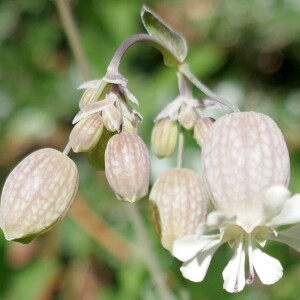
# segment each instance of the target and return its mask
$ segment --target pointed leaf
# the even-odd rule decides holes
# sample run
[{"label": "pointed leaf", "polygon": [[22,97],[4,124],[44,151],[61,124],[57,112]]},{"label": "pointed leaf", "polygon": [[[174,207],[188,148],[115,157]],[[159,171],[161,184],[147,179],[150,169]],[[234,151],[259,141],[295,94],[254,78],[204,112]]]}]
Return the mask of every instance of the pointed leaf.
[{"label": "pointed leaf", "polygon": [[[185,39],[179,34],[172,29],[167,25],[153,12],[147,7],[143,6],[141,13],[142,22],[148,33],[152,36],[160,40],[177,58],[181,62],[183,62],[187,55],[188,48]],[[167,59],[165,56],[165,60]]]}]

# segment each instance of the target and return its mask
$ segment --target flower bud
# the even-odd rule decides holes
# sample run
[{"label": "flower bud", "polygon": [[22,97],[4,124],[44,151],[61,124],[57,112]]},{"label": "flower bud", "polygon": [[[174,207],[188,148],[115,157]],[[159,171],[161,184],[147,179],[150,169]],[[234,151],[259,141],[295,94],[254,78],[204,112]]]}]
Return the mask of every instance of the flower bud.
[{"label": "flower bud", "polygon": [[137,128],[135,123],[136,123],[125,117],[123,117],[122,130],[127,132],[136,133],[137,133]]},{"label": "flower bud", "polygon": [[27,243],[36,237],[51,229],[67,212],[76,194],[78,183],[78,173],[77,168],[74,162],[64,154],[54,149],[46,148],[34,152],[28,156],[15,167],[8,177],[4,185],[1,197],[0,214],[0,224],[7,240],[14,240]]},{"label": "flower bud", "polygon": [[110,131],[119,131],[121,126],[121,114],[119,110],[113,105],[110,105],[102,111],[102,117],[105,128]]},{"label": "flower bud", "polygon": [[160,175],[153,186],[149,197],[150,201],[150,206],[152,213],[152,219],[155,228],[161,239],[161,243],[167,250],[171,251],[173,242],[178,239],[186,235],[195,233],[197,226],[205,219],[206,211],[206,196],[202,181],[194,171],[183,168],[173,168]]},{"label": "flower bud", "polygon": [[145,196],[148,191],[150,172],[150,160],[147,148],[141,138],[135,133],[124,132],[114,135],[108,142],[105,153],[105,174],[110,185],[120,200],[123,200],[131,203]]},{"label": "flower bud", "polygon": [[261,222],[264,215],[263,210],[263,193],[270,187],[274,185],[282,185],[287,186],[289,181],[290,167],[288,150],[281,131],[271,118],[263,114],[252,112],[238,112],[226,115],[217,120],[211,127],[204,139],[202,155],[202,162],[203,174],[208,191],[215,207],[229,217],[237,216],[237,222],[243,227],[245,231],[250,232],[255,226]]},{"label": "flower bud", "polygon": [[151,147],[154,154],[159,158],[170,156],[173,154],[176,148],[177,139],[178,133],[178,128],[176,122],[169,119],[170,118],[166,118],[160,120],[156,122],[153,128],[151,138]]},{"label": "flower bud", "polygon": [[198,116],[195,110],[191,107],[186,105],[186,106],[182,108],[179,114],[178,120],[181,125],[186,129],[188,130],[192,130],[194,127],[198,119]]},{"label": "flower bud", "polygon": [[97,88],[90,88],[86,89],[80,100],[79,104],[79,108],[81,109],[90,103],[94,96],[97,90]]},{"label": "flower bud", "polygon": [[111,137],[117,133],[109,131],[105,128],[104,128],[100,139],[94,148],[90,150],[87,154],[87,157],[88,161],[96,170],[103,171],[105,170],[105,158],[104,160],[105,154],[105,150],[108,142]]},{"label": "flower bud", "polygon": [[96,145],[100,138],[103,130],[103,124],[102,119],[99,113],[94,113],[79,121],[74,127],[70,134],[70,143],[72,148],[74,152],[86,152],[92,149]]},{"label": "flower bud", "polygon": [[197,143],[200,147],[202,147],[204,138],[209,128],[210,128],[214,121],[214,119],[207,117],[203,117],[205,118],[199,118],[194,127],[194,137]]}]

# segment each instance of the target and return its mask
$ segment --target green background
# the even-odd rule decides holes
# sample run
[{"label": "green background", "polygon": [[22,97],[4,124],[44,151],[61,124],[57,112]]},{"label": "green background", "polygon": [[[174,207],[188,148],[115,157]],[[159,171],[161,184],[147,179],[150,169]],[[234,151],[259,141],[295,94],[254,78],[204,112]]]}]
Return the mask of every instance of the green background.
[{"label": "green background", "polygon": [[[245,111],[252,110],[268,114],[275,120],[283,132],[290,152],[291,164],[291,176],[290,189],[293,194],[300,191],[300,3],[296,0],[235,1],[231,0],[140,1],[136,0],[73,0],[70,4],[90,66],[92,78],[100,78],[104,75],[108,64],[119,44],[130,35],[144,31],[140,17],[140,10],[143,4],[149,5],[174,28],[186,37],[190,47],[187,60],[196,76],[223,97],[232,101]],[[64,32],[55,2],[43,0],[0,1],[0,187],[14,166],[30,152],[43,147],[51,147],[62,150],[67,142],[72,120],[77,111],[81,92],[76,89],[84,80]],[[91,237],[91,232],[84,230],[81,222],[89,222],[88,217],[82,216],[77,219],[71,212],[51,231],[28,245],[6,242],[1,232],[0,243],[0,298],[12,300],[18,299],[158,299],[152,280],[143,261],[135,257],[125,262],[120,260],[100,242]],[[300,255],[283,244],[267,243],[266,252],[279,259],[284,267],[284,277],[273,286],[262,286],[257,278],[239,294],[229,294],[222,289],[222,272],[232,254],[228,246],[222,247],[214,257],[205,280],[201,283],[192,283],[182,278],[179,269],[180,263],[169,255],[161,246],[151,225],[147,199],[143,199],[138,204],[148,231],[148,238],[166,277],[168,286],[181,299],[300,299]],[[154,118],[163,107],[178,94],[175,71],[164,66],[161,55],[155,50],[146,45],[137,45],[128,51],[122,60],[121,71],[129,80],[129,88],[140,101],[139,111],[145,118],[139,129],[140,134],[148,145]],[[126,212],[125,204],[118,201],[108,186],[104,175],[93,170],[83,154],[71,154],[79,169],[80,179],[79,193],[91,209],[122,237],[138,247],[131,219]],[[192,138],[188,137],[184,154],[185,165],[200,170],[200,150]],[[152,181],[161,171],[174,165],[175,158],[160,160],[153,158]],[[110,239],[100,227],[97,233],[101,239]],[[195,90],[196,97],[204,96]]]}]

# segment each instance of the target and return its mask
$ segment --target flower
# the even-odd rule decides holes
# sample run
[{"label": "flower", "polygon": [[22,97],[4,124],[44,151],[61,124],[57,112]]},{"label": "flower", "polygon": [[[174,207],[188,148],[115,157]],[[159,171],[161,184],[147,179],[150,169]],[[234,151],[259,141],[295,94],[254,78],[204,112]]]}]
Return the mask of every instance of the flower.
[{"label": "flower", "polygon": [[194,127],[193,134],[194,138],[199,146],[202,147],[203,141],[206,134],[208,130],[211,126],[213,124],[214,120],[213,118],[206,117],[202,117],[198,119]]},{"label": "flower", "polygon": [[[229,243],[234,250],[234,255],[223,271],[224,289],[230,292],[238,292],[242,290],[246,283],[251,284],[254,279],[254,271],[256,272],[262,283],[267,285],[275,283],[282,277],[283,269],[279,261],[263,252],[259,246],[263,247],[268,239],[284,243],[300,252],[300,229],[299,225],[293,226],[288,229],[282,231],[276,230],[277,226],[294,224],[300,222],[300,212],[299,208],[300,200],[300,193],[289,198],[289,191],[283,186],[273,186],[265,192],[265,196],[263,201],[265,214],[265,219],[250,232],[246,232],[240,225],[237,225],[236,218],[230,219],[220,212],[214,211],[209,214],[205,225],[200,226],[196,234],[186,236],[181,239],[176,240],[173,245],[173,255],[184,262],[181,271],[184,277],[192,281],[199,282],[204,279],[212,257],[218,248],[225,243]],[[245,265],[246,255],[248,256],[249,270],[249,276],[245,280]],[[220,234],[203,234],[219,227]]]},{"label": "flower", "polygon": [[174,153],[177,143],[178,131],[178,127],[175,121],[170,120],[169,118],[165,118],[160,120],[156,122],[152,130],[151,137],[151,148],[154,154],[159,158],[170,156]]},{"label": "flower", "polygon": [[99,114],[93,114],[79,121],[74,127],[70,134],[69,138],[70,144],[74,152],[87,152],[94,148],[97,144],[102,135],[103,129],[103,120]]},{"label": "flower", "polygon": [[148,193],[150,173],[150,157],[146,146],[142,139],[135,133],[127,132],[120,132],[122,133],[116,134],[109,139],[105,152],[105,174],[109,184],[119,199],[125,201],[132,203],[142,198]]},{"label": "flower", "polygon": [[78,171],[74,162],[67,156],[61,152],[51,148],[46,148],[34,152],[25,158],[15,167],[6,180],[3,189],[1,197],[0,214],[0,224],[7,240],[13,240],[26,243],[49,230],[65,216],[75,197],[78,186]]},{"label": "flower", "polygon": [[128,104],[128,100],[138,105],[137,99],[131,94],[127,88],[127,79],[119,74],[113,74],[108,72],[102,80],[94,80],[88,81],[81,85],[78,89],[86,89],[79,103],[79,111],[73,120],[74,126],[70,135],[70,144],[74,152],[98,152],[93,150],[99,143],[103,143],[102,133],[107,130],[116,133],[116,132],[127,131],[134,132],[136,129],[136,123],[142,121],[142,116]]},{"label": "flower", "polygon": [[[288,152],[283,136],[276,124],[268,116],[252,112],[240,112],[227,115],[217,120],[208,131],[204,139],[202,158],[202,167],[204,180],[209,195],[215,210],[208,215],[206,222],[201,224],[195,234],[186,236],[174,242],[172,252],[175,257],[184,262],[181,271],[184,277],[197,283],[204,279],[212,257],[218,248],[226,242],[234,249],[234,255],[223,271],[224,289],[230,292],[240,292],[245,285],[253,282],[255,271],[263,284],[273,284],[281,278],[283,270],[279,261],[260,250],[268,239],[285,243],[299,251],[300,247],[300,228],[298,224],[300,220],[300,194],[291,197],[287,188],[290,169]],[[246,256],[248,256],[249,276],[245,279],[245,266]],[[282,225],[292,226],[287,229],[280,231]]]},{"label": "flower", "polygon": [[201,178],[192,170],[184,168],[172,168],[161,174],[155,182],[153,186],[149,197],[152,219],[156,231],[160,237],[163,247],[171,252],[173,241],[188,234],[195,232],[198,223],[204,220],[206,215],[206,195]]}]

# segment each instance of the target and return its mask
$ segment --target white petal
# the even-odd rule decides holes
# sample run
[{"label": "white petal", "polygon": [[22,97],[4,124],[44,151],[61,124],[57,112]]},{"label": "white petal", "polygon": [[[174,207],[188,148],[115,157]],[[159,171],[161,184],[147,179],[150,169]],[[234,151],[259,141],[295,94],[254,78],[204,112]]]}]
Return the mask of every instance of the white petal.
[{"label": "white petal", "polygon": [[300,194],[297,194],[292,197],[286,200],[279,214],[270,220],[268,223],[271,227],[277,227],[275,226],[294,224],[300,222]]},{"label": "white petal", "polygon": [[254,250],[253,248],[253,256],[252,256],[254,268],[262,283],[267,285],[272,284],[276,282],[282,277],[283,273],[283,269],[279,261],[276,259],[266,254],[256,247]]},{"label": "white petal", "polygon": [[223,288],[227,291],[232,293],[242,291],[245,285],[245,252],[243,248],[242,242],[241,242],[236,250],[234,255],[230,261],[225,268],[222,274],[224,281]]},{"label": "white petal", "polygon": [[287,245],[300,252],[300,224],[297,225],[292,227],[286,230],[278,232],[277,235],[278,236],[270,236],[269,239],[283,243]]},{"label": "white petal", "polygon": [[100,87],[100,85],[102,81],[103,80],[91,80],[86,82],[85,82],[78,87],[78,89],[85,89],[92,88],[96,88]]},{"label": "white petal", "polygon": [[205,233],[207,229],[205,221],[203,221],[199,223],[196,229],[196,233],[195,233],[196,235],[201,237]]},{"label": "white petal", "polygon": [[215,228],[224,226],[229,221],[231,220],[223,213],[219,211],[213,211],[207,215],[207,219],[206,223],[208,227],[212,227]]},{"label": "white petal", "polygon": [[201,250],[213,247],[217,245],[222,243],[219,238],[218,240],[219,235],[207,236],[202,236],[200,237],[196,235],[189,235],[174,241],[172,251],[172,255],[181,261],[186,262],[190,260],[198,254]]},{"label": "white petal", "polygon": [[169,117],[171,120],[175,120],[177,119],[179,110],[183,100],[181,97],[179,97],[177,98],[166,106],[159,114],[155,119],[154,122],[155,122],[161,119]]},{"label": "white petal", "polygon": [[195,257],[191,260],[187,262],[184,263],[180,269],[182,273],[183,277],[184,277],[189,280],[195,282],[201,282],[204,278],[206,274],[213,255],[220,245],[218,244],[211,247],[210,247],[204,251],[202,251]]},{"label": "white petal", "polygon": [[288,189],[285,187],[281,185],[278,185],[274,186],[270,187],[272,188],[267,189],[264,195],[264,213],[266,217],[267,220],[277,215],[281,210],[286,200],[290,197],[290,193]]},{"label": "white petal", "polygon": [[114,103],[116,99],[116,97],[110,97],[103,100],[91,103],[83,107],[77,114],[74,118],[72,122],[72,124],[74,124],[87,117],[92,114],[99,112],[103,110]]},{"label": "white petal", "polygon": [[207,244],[206,240],[203,244],[203,240],[199,240],[195,235],[188,235],[173,242],[172,253],[172,255],[181,261],[185,262],[190,260],[197,255],[197,253]]},{"label": "white petal", "polygon": [[136,97],[125,87],[119,86],[119,88],[121,92],[125,97],[126,99],[131,101],[132,102],[137,105],[139,105],[139,103]]}]

